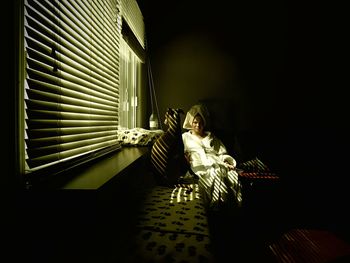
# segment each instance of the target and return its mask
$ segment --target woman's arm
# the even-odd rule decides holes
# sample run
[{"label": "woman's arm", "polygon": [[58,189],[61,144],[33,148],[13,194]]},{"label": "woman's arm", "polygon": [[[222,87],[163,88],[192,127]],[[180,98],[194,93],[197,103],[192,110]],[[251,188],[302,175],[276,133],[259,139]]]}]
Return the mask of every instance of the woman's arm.
[{"label": "woman's arm", "polygon": [[216,146],[217,152],[217,153],[220,158],[226,165],[230,170],[234,170],[236,166],[236,161],[233,157],[229,155],[225,146],[221,140],[213,135],[213,144],[215,148]]}]

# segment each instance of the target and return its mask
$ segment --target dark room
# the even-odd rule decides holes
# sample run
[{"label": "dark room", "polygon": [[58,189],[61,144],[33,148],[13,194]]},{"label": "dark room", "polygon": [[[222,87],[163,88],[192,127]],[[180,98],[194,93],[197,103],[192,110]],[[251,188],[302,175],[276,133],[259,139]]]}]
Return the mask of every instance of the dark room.
[{"label": "dark room", "polygon": [[2,130],[4,145],[1,150],[5,252],[13,261],[54,262],[269,262],[319,262],[350,262],[350,236],[348,211],[349,191],[347,186],[349,137],[347,101],[344,68],[340,66],[343,56],[340,43],[344,44],[344,16],[334,12],[335,8],[312,1],[197,1],[115,0],[73,1],[49,0],[45,1],[15,0],[8,3],[2,11],[5,29],[3,62]]}]

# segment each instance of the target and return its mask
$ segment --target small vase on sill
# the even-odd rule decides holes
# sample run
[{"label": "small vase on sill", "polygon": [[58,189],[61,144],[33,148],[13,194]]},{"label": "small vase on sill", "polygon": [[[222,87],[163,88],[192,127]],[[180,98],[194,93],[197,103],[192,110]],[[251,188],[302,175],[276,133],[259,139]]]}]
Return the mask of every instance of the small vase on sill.
[{"label": "small vase on sill", "polygon": [[149,119],[149,126],[150,130],[155,130],[159,129],[158,122],[159,124],[158,120],[157,115],[153,113],[152,113]]}]

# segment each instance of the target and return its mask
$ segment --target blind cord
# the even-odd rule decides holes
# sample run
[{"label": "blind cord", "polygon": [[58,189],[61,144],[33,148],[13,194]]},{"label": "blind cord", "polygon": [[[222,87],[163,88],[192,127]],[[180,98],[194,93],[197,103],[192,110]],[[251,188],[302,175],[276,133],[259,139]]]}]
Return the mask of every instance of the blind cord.
[{"label": "blind cord", "polygon": [[[156,94],[154,86],[153,77],[152,73],[150,60],[148,52],[147,53],[147,69],[149,86],[150,92],[151,105],[152,115],[154,112],[154,103],[156,107],[156,113],[158,122],[160,129],[163,129],[162,124],[160,117],[158,105],[157,101]],[[145,44],[147,50],[148,48],[148,44],[147,37],[145,34]]]}]

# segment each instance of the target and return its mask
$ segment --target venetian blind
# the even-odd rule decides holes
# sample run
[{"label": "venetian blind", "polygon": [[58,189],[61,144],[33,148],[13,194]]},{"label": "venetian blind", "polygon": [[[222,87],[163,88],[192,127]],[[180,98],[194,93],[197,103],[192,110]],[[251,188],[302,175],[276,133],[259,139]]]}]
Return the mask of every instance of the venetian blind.
[{"label": "venetian blind", "polygon": [[121,29],[121,19],[118,14],[119,4],[117,0],[63,1],[56,0],[44,1],[27,1],[25,3],[25,43],[26,65],[25,94],[25,125],[26,163],[28,171],[32,171],[104,149],[118,145],[117,132],[118,126],[119,90],[119,48]]},{"label": "venetian blind", "polygon": [[121,0],[121,4],[123,17],[126,21],[131,30],[137,39],[142,48],[145,48],[145,29],[142,12],[141,11],[136,1],[126,0]]}]

